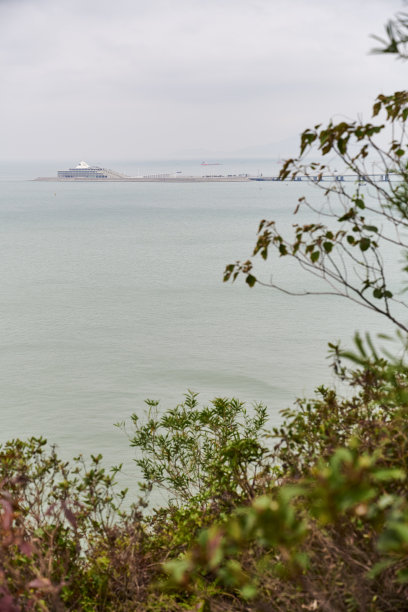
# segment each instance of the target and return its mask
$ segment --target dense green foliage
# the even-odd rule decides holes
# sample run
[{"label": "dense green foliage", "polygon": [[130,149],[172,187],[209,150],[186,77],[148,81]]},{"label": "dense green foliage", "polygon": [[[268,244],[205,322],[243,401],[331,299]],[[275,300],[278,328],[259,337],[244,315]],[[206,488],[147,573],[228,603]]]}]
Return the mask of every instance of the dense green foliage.
[{"label": "dense green foliage", "polygon": [[0,450],[1,512],[0,586],[2,610],[372,610],[405,610],[408,593],[408,370],[401,361],[391,363],[369,353],[362,366],[352,371],[337,362],[337,368],[353,393],[343,399],[332,389],[320,387],[315,396],[284,412],[282,426],[270,432],[262,405],[247,409],[237,400],[216,399],[210,406],[200,406],[195,395],[189,394],[178,408],[160,412],[151,402],[144,421],[134,418],[130,440],[142,453],[138,463],[145,477],[144,488],[163,487],[169,494],[168,502],[155,510],[144,509],[142,502],[129,509],[121,508],[125,493],[115,493],[114,473],[107,473],[100,465],[100,457],[93,457],[88,467],[79,456],[71,463],[61,461],[44,440],[12,441]]},{"label": "dense green foliage", "polygon": [[218,398],[205,408],[199,406],[196,394],[190,392],[186,397],[185,402],[160,416],[157,402],[147,402],[150,408],[147,421],[140,426],[138,415],[133,415],[134,430],[130,445],[140,448],[144,457],[136,460],[145,481],[166,488],[172,496],[171,501],[177,503],[207,504],[217,502],[218,507],[225,502],[228,508],[233,494],[235,502],[253,498],[260,479],[265,478],[268,468],[265,460],[266,450],[261,435],[267,420],[266,407],[255,404],[250,413],[240,401]]}]

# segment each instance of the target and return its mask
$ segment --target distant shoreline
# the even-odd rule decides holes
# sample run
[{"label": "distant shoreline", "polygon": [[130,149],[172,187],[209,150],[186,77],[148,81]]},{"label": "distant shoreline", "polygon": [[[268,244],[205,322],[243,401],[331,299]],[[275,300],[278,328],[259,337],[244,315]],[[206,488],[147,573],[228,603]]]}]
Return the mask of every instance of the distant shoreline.
[{"label": "distant shoreline", "polygon": [[186,183],[207,182],[247,182],[253,180],[251,177],[243,176],[205,176],[201,177],[195,176],[187,176],[183,177],[137,177],[115,178],[66,178],[62,179],[57,177],[39,177],[31,180],[45,182],[74,183],[88,183],[90,182],[97,183],[146,182]]},{"label": "distant shoreline", "polygon": [[104,178],[88,178],[76,177],[70,178],[48,177],[39,177],[30,180],[41,182],[78,183],[118,183],[125,182],[190,183],[223,182],[301,182],[315,183],[326,182],[336,183],[350,182],[362,184],[369,182],[385,182],[387,183],[401,180],[398,174],[368,174],[363,176],[355,175],[322,175],[312,176],[300,175],[283,179],[278,176],[251,176],[247,175],[191,176],[156,176]]}]

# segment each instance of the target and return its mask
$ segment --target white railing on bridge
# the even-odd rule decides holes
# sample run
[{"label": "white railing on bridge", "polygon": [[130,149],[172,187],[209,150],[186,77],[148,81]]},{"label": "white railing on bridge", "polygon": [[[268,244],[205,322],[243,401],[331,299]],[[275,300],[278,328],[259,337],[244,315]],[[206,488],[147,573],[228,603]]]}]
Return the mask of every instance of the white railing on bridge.
[{"label": "white railing on bridge", "polygon": [[270,178],[264,177],[254,177],[252,180],[292,181],[305,182],[351,182],[355,183],[382,182],[393,182],[402,180],[399,174],[393,173],[386,174],[367,174],[361,175],[353,174],[342,174],[320,175],[313,176],[309,175],[298,175],[295,177],[288,177],[282,180],[279,176]]}]

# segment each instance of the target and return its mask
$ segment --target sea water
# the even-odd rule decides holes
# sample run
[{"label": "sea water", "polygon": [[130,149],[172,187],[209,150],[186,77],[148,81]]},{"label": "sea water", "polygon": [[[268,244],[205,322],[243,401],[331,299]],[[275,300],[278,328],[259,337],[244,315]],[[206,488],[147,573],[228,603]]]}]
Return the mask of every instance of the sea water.
[{"label": "sea water", "polygon": [[[198,393],[203,404],[215,397],[236,397],[248,403],[262,402],[268,406],[271,424],[280,423],[279,411],[291,405],[297,396],[310,395],[318,384],[335,382],[327,361],[327,342],[341,339],[350,346],[355,330],[383,331],[388,329],[380,317],[343,299],[326,296],[295,298],[258,285],[251,289],[242,281],[222,283],[224,265],[249,256],[256,240],[257,225],[262,218],[276,219],[286,230],[295,220],[291,214],[300,195],[313,189],[312,185],[267,182],[175,184],[157,183],[48,183],[28,181],[28,171],[9,167],[3,170],[0,186],[0,243],[1,271],[0,297],[1,395],[1,442],[16,437],[41,436],[58,445],[64,456],[102,452],[108,465],[124,462],[125,478],[132,483],[137,477],[127,439],[114,423],[128,420],[132,413],[143,415],[146,397],[159,400],[164,408],[174,407],[189,389]],[[273,269],[262,270],[267,279],[270,271],[292,291],[307,289],[311,279],[283,262]],[[323,197],[315,189],[312,197]]]}]

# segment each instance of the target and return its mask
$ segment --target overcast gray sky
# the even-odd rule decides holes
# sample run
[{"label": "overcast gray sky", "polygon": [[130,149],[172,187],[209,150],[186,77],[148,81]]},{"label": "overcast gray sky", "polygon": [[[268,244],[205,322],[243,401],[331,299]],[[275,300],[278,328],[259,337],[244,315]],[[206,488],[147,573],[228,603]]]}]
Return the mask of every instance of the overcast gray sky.
[{"label": "overcast gray sky", "polygon": [[373,98],[378,94],[406,88],[408,66],[389,57],[368,55],[374,43],[368,35],[382,33],[385,22],[404,6],[399,0],[154,0],[0,0],[0,159],[141,159],[191,155],[202,150],[230,153],[247,149],[254,154],[265,145],[293,137],[305,128],[331,117],[354,117],[359,113],[368,118]]}]

